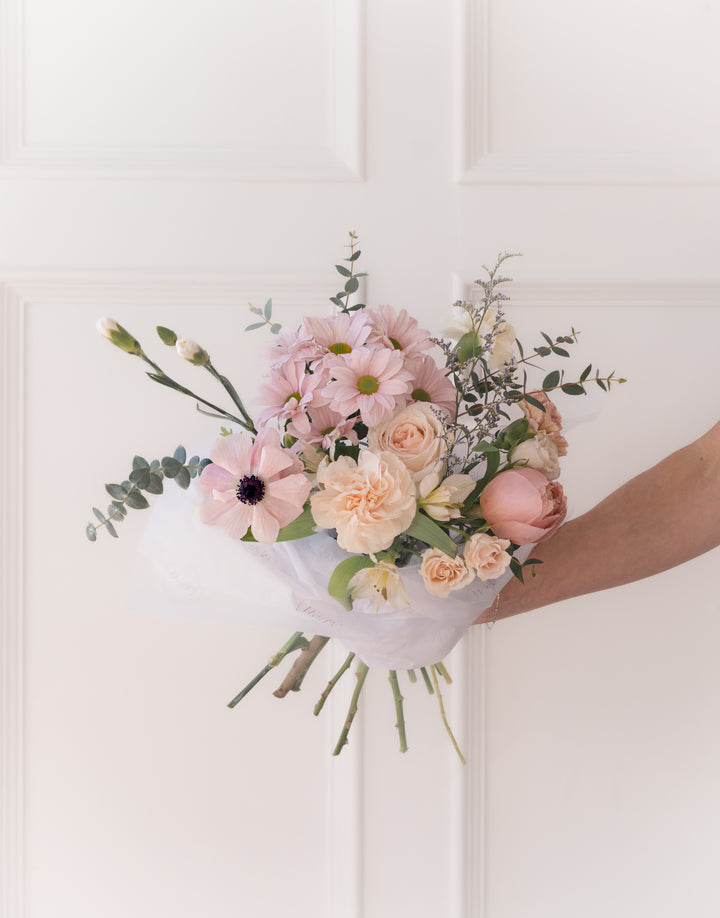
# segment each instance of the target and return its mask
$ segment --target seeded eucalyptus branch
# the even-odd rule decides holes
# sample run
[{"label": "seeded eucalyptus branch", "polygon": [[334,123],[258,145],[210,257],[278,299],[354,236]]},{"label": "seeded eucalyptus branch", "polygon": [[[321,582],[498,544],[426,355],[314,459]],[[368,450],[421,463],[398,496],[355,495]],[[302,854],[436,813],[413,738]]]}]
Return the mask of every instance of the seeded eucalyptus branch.
[{"label": "seeded eucalyptus branch", "polygon": [[119,484],[111,483],[105,485],[106,490],[112,499],[112,503],[108,507],[106,516],[96,506],[92,509],[98,523],[88,523],[86,530],[87,539],[96,542],[98,530],[104,526],[108,533],[115,538],[119,537],[114,526],[123,520],[127,514],[127,509],[147,509],[150,505],[143,492],[150,494],[163,494],[163,479],[172,479],[181,489],[187,489],[192,479],[196,477],[211,460],[194,456],[186,462],[186,449],[180,444],[175,451],[172,457],[167,456],[162,459],[149,462],[141,456],[134,457],[129,479]]},{"label": "seeded eucalyptus branch", "polygon": [[335,269],[345,281],[343,290],[337,293],[334,297],[330,297],[330,301],[339,308],[341,312],[347,314],[365,308],[365,304],[359,303],[349,306],[350,296],[358,291],[359,285],[359,278],[366,276],[366,273],[355,273],[355,265],[361,254],[361,250],[355,248],[358,238],[354,231],[350,231],[349,235],[350,241],[347,247],[350,248],[350,256],[343,260],[350,264],[349,269],[342,265],[335,265]]}]

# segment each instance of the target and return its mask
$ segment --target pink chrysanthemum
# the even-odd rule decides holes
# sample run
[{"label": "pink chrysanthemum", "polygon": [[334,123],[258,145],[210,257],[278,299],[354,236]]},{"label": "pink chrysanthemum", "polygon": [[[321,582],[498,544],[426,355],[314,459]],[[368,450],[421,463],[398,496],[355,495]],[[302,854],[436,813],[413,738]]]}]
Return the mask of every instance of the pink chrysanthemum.
[{"label": "pink chrysanthemum", "polygon": [[312,410],[310,418],[310,428],[308,433],[302,433],[291,423],[287,429],[290,434],[299,438],[305,443],[315,446],[321,446],[323,450],[329,451],[333,443],[341,438],[345,438],[354,445],[358,445],[358,437],[354,429],[355,419],[348,419],[327,407],[322,407]]},{"label": "pink chrysanthemum", "polygon": [[404,367],[405,362],[401,353],[384,348],[377,350],[364,349],[355,351],[344,357],[338,357],[334,363],[327,366],[335,380],[327,385],[325,392],[330,400],[330,407],[347,418],[359,410],[363,423],[370,427],[376,425],[389,418],[396,409],[404,406],[408,399],[410,374]]},{"label": "pink chrysanthemum", "polygon": [[339,355],[348,354],[363,346],[372,330],[364,317],[360,312],[353,316],[342,313],[334,316],[325,318],[317,317],[304,317],[302,325],[302,336],[310,336],[316,344],[320,355],[330,354]]},{"label": "pink chrysanthemum", "polygon": [[316,359],[321,356],[323,352],[310,336],[292,331],[284,326],[277,335],[277,343],[272,345],[268,350],[268,354],[272,368],[280,368],[288,362],[298,362],[302,364]]},{"label": "pink chrysanthemum", "polygon": [[309,495],[311,484],[302,473],[302,463],[292,452],[282,448],[279,433],[271,428],[263,428],[258,434],[254,442],[248,433],[238,433],[219,439],[210,453],[212,463],[206,466],[199,479],[201,489],[213,497],[203,503],[200,509],[200,518],[206,524],[220,526],[231,538],[240,539],[251,529],[253,537],[260,543],[274,543],[280,530],[299,516]]},{"label": "pink chrysanthemum", "polygon": [[311,406],[319,406],[327,404],[327,399],[322,390],[326,379],[316,374],[307,373],[303,362],[296,363],[289,361],[277,370],[271,370],[270,381],[260,386],[259,401],[268,405],[260,414],[258,419],[260,424],[264,424],[271,419],[276,419],[281,422],[291,421],[296,429],[304,436],[310,429],[310,424],[305,411]]},{"label": "pink chrysanthemum", "polygon": [[449,415],[454,416],[456,409],[456,390],[450,379],[446,376],[444,371],[439,368],[430,356],[424,355],[408,361],[406,367],[411,374],[410,391],[410,400],[433,403],[447,411]]},{"label": "pink chrysanthemum", "polygon": [[386,347],[402,351],[406,357],[417,355],[433,346],[428,331],[420,327],[416,319],[412,318],[404,308],[397,314],[391,305],[381,305],[374,308],[366,308],[365,315],[372,327],[372,332],[368,340],[368,344]]}]

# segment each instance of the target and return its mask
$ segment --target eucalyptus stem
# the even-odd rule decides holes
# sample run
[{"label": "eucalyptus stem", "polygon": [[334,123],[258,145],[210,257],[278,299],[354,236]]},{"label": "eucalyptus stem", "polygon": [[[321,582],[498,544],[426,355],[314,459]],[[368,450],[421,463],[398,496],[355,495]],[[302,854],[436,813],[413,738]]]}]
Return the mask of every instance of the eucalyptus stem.
[{"label": "eucalyptus stem", "polygon": [[433,694],[434,692],[430,679],[428,675],[427,670],[424,666],[420,668],[421,673],[429,694]]},{"label": "eucalyptus stem", "polygon": [[302,650],[278,688],[273,694],[276,698],[284,698],[289,691],[298,692],[310,667],[329,640],[329,637],[315,635]]},{"label": "eucalyptus stem", "polygon": [[330,693],[344,673],[347,671],[355,655],[354,652],[350,652],[342,665],[333,677],[329,681],[327,685],[315,707],[313,712],[315,716],[319,715]]},{"label": "eucalyptus stem", "polygon": [[229,708],[234,708],[258,683],[268,673],[281,662],[286,655],[296,650],[304,648],[308,643],[304,637],[302,632],[295,632],[290,638],[270,660],[266,666],[242,689],[228,705]]},{"label": "eucalyptus stem", "polygon": [[348,734],[353,721],[358,709],[358,702],[369,668],[362,660],[359,660],[356,672],[357,683],[351,699],[345,724],[342,731],[333,753],[334,756],[338,756],[348,741]]},{"label": "eucalyptus stem", "polygon": [[466,761],[460,749],[447,720],[441,693],[434,668],[431,668],[431,673],[439,704],[440,711],[443,722],[457,754],[464,766]]},{"label": "eucalyptus stem", "polygon": [[408,748],[407,744],[403,706],[403,697],[400,691],[397,674],[396,670],[390,670],[388,678],[391,685],[394,698],[397,719],[396,726],[399,732],[400,751],[402,753],[406,752]]}]

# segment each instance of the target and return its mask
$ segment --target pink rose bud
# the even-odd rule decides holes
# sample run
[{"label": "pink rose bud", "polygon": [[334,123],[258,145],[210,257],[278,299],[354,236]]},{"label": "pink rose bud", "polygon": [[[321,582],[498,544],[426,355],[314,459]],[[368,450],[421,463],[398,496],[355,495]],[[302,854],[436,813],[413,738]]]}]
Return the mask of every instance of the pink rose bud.
[{"label": "pink rose bud", "polygon": [[480,503],[483,515],[496,537],[509,539],[518,546],[546,540],[557,530],[564,520],[567,512],[567,502],[561,485],[557,481],[550,482],[541,472],[528,468],[515,468],[500,473],[490,481],[480,496]]}]

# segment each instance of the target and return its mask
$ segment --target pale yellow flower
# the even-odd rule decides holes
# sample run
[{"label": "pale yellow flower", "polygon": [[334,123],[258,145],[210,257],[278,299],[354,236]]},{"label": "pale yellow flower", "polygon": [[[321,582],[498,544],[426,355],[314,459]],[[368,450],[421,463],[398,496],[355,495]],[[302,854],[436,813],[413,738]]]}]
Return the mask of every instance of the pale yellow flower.
[{"label": "pale yellow flower", "polygon": [[349,591],[353,600],[369,600],[377,609],[387,601],[395,609],[400,609],[410,604],[397,567],[393,564],[388,562],[379,562],[373,567],[362,569],[349,581]]},{"label": "pale yellow flower", "polygon": [[441,477],[439,473],[433,472],[423,478],[418,485],[418,505],[430,516],[437,520],[446,521],[460,516],[460,508],[474,488],[476,483],[469,475],[461,474],[450,475],[441,482]]}]

